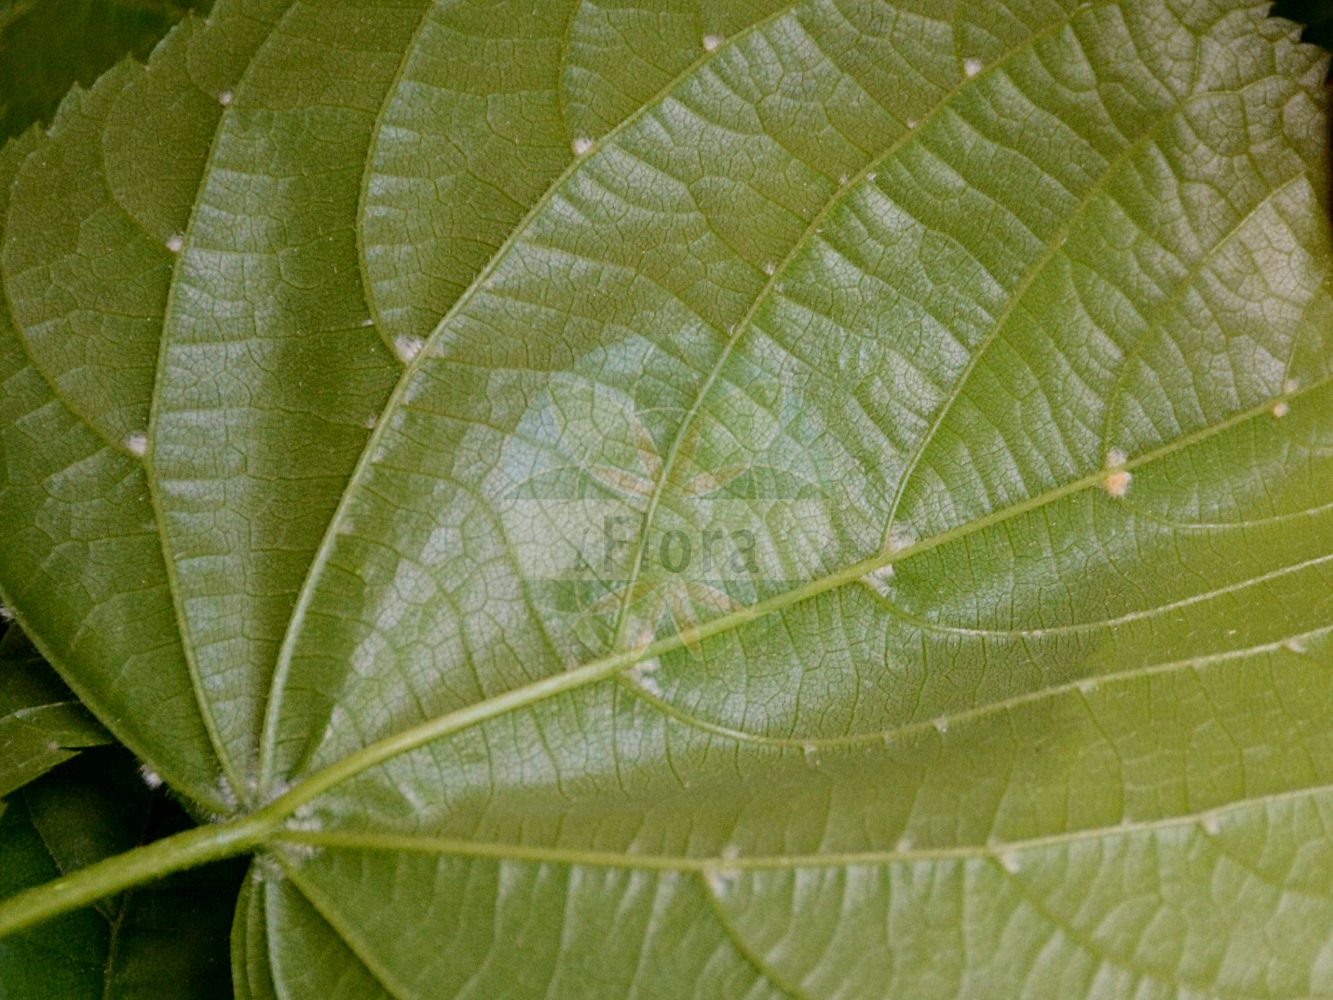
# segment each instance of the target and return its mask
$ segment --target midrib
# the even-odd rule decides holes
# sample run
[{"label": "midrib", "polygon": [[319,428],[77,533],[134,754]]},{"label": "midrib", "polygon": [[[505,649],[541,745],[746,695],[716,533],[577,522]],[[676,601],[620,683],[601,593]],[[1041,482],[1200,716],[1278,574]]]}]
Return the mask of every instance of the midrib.
[{"label": "midrib", "polygon": [[671,855],[499,843],[417,835],[348,831],[281,831],[273,838],[280,842],[322,848],[444,854],[490,859],[647,870],[728,874],[746,871],[784,871],[799,868],[832,868],[900,862],[1002,858],[1008,855],[1083,842],[1099,838],[1139,834],[1219,821],[1236,814],[1289,801],[1333,793],[1333,784],[1323,784],[1244,798],[1220,807],[1149,820],[1131,821],[1004,841],[936,847],[792,854],[710,855]]}]

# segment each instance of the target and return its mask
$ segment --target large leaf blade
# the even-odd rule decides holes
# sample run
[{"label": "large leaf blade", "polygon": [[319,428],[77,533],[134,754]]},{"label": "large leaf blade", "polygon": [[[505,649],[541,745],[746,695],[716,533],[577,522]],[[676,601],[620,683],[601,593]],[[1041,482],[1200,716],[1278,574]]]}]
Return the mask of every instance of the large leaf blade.
[{"label": "large leaf blade", "polygon": [[[1152,689],[1152,677],[1170,674],[1170,660],[1152,655],[1174,646],[1217,650],[1222,659],[1246,662],[1247,640],[1223,625],[1242,623],[1252,638],[1264,637],[1261,655],[1282,658],[1294,655],[1282,645],[1308,642],[1327,622],[1328,519],[1317,508],[1306,512],[1310,497],[1326,497],[1329,475],[1320,436],[1303,443],[1315,443],[1312,452],[1294,441],[1275,422],[1270,406],[1322,412],[1328,355],[1319,349],[1303,354],[1309,369],[1293,373],[1291,359],[1299,354],[1299,340],[1321,334],[1309,315],[1319,315],[1323,264],[1327,260],[1320,200],[1307,176],[1318,177],[1324,166],[1314,122],[1265,117],[1290,133],[1277,132],[1271,142],[1283,151],[1246,176],[1246,153],[1219,163],[1216,147],[1198,139],[1211,125],[1219,137],[1226,117],[1220,119],[1210,93],[1235,81],[1209,81],[1204,73],[1147,80],[1138,102],[1156,97],[1162,119],[1137,122],[1141,132],[1118,136],[1112,154],[1101,152],[1100,170],[1084,172],[1078,188],[1065,201],[1064,215],[1022,218],[1012,205],[1005,205],[1003,185],[986,192],[984,176],[973,172],[965,180],[977,191],[975,209],[968,214],[933,207],[929,233],[953,228],[962,234],[976,225],[976,217],[991,218],[994,235],[972,236],[985,258],[975,273],[1008,275],[994,289],[993,305],[978,308],[975,334],[951,359],[945,355],[922,369],[945,374],[953,389],[927,398],[933,417],[918,424],[918,437],[901,448],[903,460],[885,479],[900,490],[880,498],[879,517],[865,517],[865,532],[842,545],[825,540],[817,552],[832,564],[824,571],[836,578],[837,568],[873,551],[875,530],[893,536],[887,525],[898,511],[899,497],[907,500],[905,540],[910,553],[913,538],[923,538],[930,550],[896,568],[893,607],[906,602],[906,615],[880,616],[891,621],[874,646],[885,650],[886,666],[933,630],[973,638],[972,664],[993,663],[994,650],[1010,631],[1008,657],[1019,671],[1014,675],[991,669],[989,691],[953,687],[932,666],[948,655],[948,642],[938,639],[934,657],[926,656],[915,667],[938,701],[934,708],[920,703],[922,689],[914,686],[916,702],[889,707],[914,714],[888,721],[913,724],[907,748],[893,746],[876,761],[881,732],[869,725],[860,735],[869,735],[856,756],[818,746],[829,731],[802,727],[789,673],[779,667],[809,651],[811,658],[825,663],[845,643],[861,642],[864,620],[877,614],[869,594],[846,614],[848,635],[830,639],[829,624],[847,602],[857,603],[834,578],[825,591],[810,596],[811,609],[794,600],[779,625],[738,623],[736,635],[705,642],[703,664],[678,649],[663,656],[652,685],[666,696],[665,711],[688,724],[702,714],[714,739],[698,737],[695,747],[702,761],[690,760],[680,746],[663,737],[662,743],[647,750],[649,727],[641,710],[591,707],[598,702],[572,696],[551,710],[537,709],[530,724],[515,725],[506,719],[487,725],[455,752],[437,745],[387,766],[381,778],[372,773],[331,795],[318,815],[338,827],[364,828],[367,853],[346,858],[347,871],[355,873],[359,888],[350,888],[337,870],[344,862],[335,852],[294,872],[293,876],[311,897],[330,909],[325,911],[335,925],[347,928],[367,962],[406,977],[410,966],[406,956],[421,956],[424,939],[403,941],[399,925],[392,938],[380,937],[369,915],[356,906],[370,884],[407,884],[401,906],[420,914],[420,927],[436,928],[427,915],[432,901],[459,892],[471,879],[497,878],[484,872],[519,872],[540,862],[522,860],[525,851],[554,850],[549,865],[562,866],[558,855],[569,851],[571,875],[592,842],[610,851],[607,866],[635,868],[641,858],[667,852],[658,838],[679,840],[688,829],[695,841],[684,841],[673,856],[680,867],[689,870],[691,857],[709,859],[709,876],[727,872],[728,851],[775,841],[774,851],[788,853],[802,839],[810,855],[894,852],[903,838],[951,884],[970,878],[969,871],[997,872],[1002,882],[1008,864],[1019,864],[1027,842],[1045,837],[1082,834],[1110,850],[1122,835],[1118,829],[1131,816],[1131,823],[1166,823],[1185,829],[1211,823],[1209,809],[1256,795],[1254,779],[1246,773],[1228,778],[1235,728],[1261,694],[1251,683],[1222,709],[1216,691],[1202,705],[1198,721],[1181,721],[1181,734],[1212,731],[1211,737],[1181,755],[1180,786],[1172,794],[1156,786],[1152,795],[1134,795],[1143,784],[1160,786],[1165,777],[1148,764],[1142,777],[1134,767],[1109,784],[1104,769],[1123,752],[1123,746],[1149,741],[1168,753],[1150,718],[1118,717],[1119,740],[1107,740],[1097,715],[1079,717],[1078,703],[1089,697],[1074,682],[1085,669],[1090,675],[1101,671],[1131,675],[1115,685]],[[545,662],[552,671],[563,667],[559,643],[570,635],[567,621],[545,619],[520,607],[521,586],[497,592],[498,562],[469,566],[466,570],[450,560],[456,558],[437,542],[438,525],[450,525],[447,481],[427,494],[430,512],[421,507],[419,535],[412,534],[402,512],[404,499],[420,494],[442,455],[451,456],[475,484],[460,501],[460,511],[484,506],[474,500],[474,491],[484,494],[492,507],[501,504],[502,488],[514,485],[492,472],[483,457],[501,450],[505,433],[522,434],[521,408],[541,380],[532,374],[536,362],[564,371],[570,363],[561,355],[547,362],[537,351],[546,343],[570,345],[564,317],[574,315],[586,323],[580,334],[585,358],[600,348],[599,321],[613,328],[583,296],[595,279],[571,281],[567,289],[538,291],[537,274],[550,273],[556,256],[588,254],[589,269],[600,276],[615,269],[615,260],[599,271],[596,262],[616,255],[602,230],[596,242],[570,237],[570,218],[595,218],[596,192],[614,191],[628,200],[628,187],[615,188],[619,132],[567,178],[568,194],[560,190],[550,200],[552,215],[561,221],[543,228],[541,215],[534,215],[528,231],[496,262],[483,285],[451,311],[440,337],[447,346],[438,360],[425,353],[390,408],[398,426],[383,421],[371,459],[392,471],[377,480],[380,470],[370,463],[362,468],[374,496],[365,507],[357,507],[357,481],[330,561],[341,573],[327,588],[331,610],[320,609],[322,657],[311,670],[326,679],[331,669],[328,641],[346,642],[346,647],[385,650],[386,661],[401,661],[390,627],[370,640],[371,633],[348,632],[348,639],[335,629],[360,628],[359,622],[401,622],[388,611],[391,602],[402,602],[403,585],[413,581],[423,594],[432,592],[431,567],[436,566],[459,586],[484,588],[488,613],[498,617],[497,602],[510,602],[519,610],[501,625],[495,625],[496,639],[478,639],[470,644],[481,650],[497,649],[510,669]],[[1167,322],[1149,316],[1139,329],[1169,341],[1173,322],[1191,323],[1191,313],[1171,319],[1178,304],[1238,281],[1236,255],[1252,266],[1255,255],[1271,248],[1296,266],[1267,265],[1263,274],[1285,275],[1282,287],[1253,293],[1269,309],[1266,333],[1285,349],[1266,348],[1267,362],[1247,370],[1258,381],[1231,394],[1213,389],[1219,408],[1192,421],[1178,421],[1164,436],[1124,440],[1128,455],[1108,460],[1108,453],[1123,446],[1105,434],[1064,435],[1065,466],[1052,465],[1048,458],[1061,449],[1030,447],[1027,464],[1035,476],[1019,466],[963,462],[970,450],[978,454],[1017,453],[1001,432],[1056,422],[1054,441],[1062,441],[1051,406],[1035,421],[1028,413],[975,414],[955,432],[947,426],[956,399],[968,402],[964,392],[978,375],[989,378],[975,391],[982,402],[1025,396],[1005,385],[1015,370],[1031,381],[1026,368],[986,370],[987,351],[1058,341],[1030,319],[1037,302],[1078,302],[1070,267],[1092,260],[1102,282],[1119,285],[1131,273],[1139,283],[1139,308],[1153,307]],[[1164,488],[1211,446],[1226,453],[1214,438],[1243,441],[1253,453],[1289,448],[1283,474],[1275,484],[1249,481],[1250,497],[1231,500],[1247,508],[1250,502],[1281,510],[1277,529],[1248,531],[1247,559],[1217,552],[1212,539],[1183,538],[1180,530],[1155,534],[1134,521],[1127,505],[1097,488],[1112,472],[1105,465],[1132,462],[1137,491],[1156,491],[1178,506],[1178,498]],[[977,110],[999,103],[997,93],[1040,95],[1043,100],[1054,89],[1024,86],[1023,72],[1040,73],[1047,65],[1071,66],[1086,51],[1092,78],[1109,74],[1109,65],[1147,25],[1125,24],[1125,40],[1109,31],[1116,11],[1078,11],[1084,25],[1098,24],[1081,31],[1062,27],[1036,29],[1030,64],[1016,60],[990,75],[959,70],[960,94],[978,93]],[[995,743],[968,732],[940,736],[933,720],[942,728],[960,711],[984,710],[987,700],[999,704],[1029,696],[1038,702],[1050,676],[1066,678],[1057,693],[1074,716],[1058,731],[1066,742],[1046,764],[1038,755],[1041,744],[995,760],[988,779],[977,773],[980,755]],[[322,757],[317,750],[308,766],[330,765],[370,737],[358,718],[384,720],[387,732],[449,709],[449,702],[439,702],[439,679],[463,655],[457,646],[413,680],[410,676],[396,718],[392,703],[386,708],[385,670],[362,673],[368,678],[365,701],[344,686],[330,700],[333,705],[323,738],[334,742]],[[1153,178],[1154,167],[1167,162],[1179,174],[1203,178],[1240,174],[1248,183],[1235,185],[1236,205],[1215,206],[1214,214],[1198,220],[1153,216],[1144,226],[1155,243],[1187,257],[1181,266],[1167,252],[1159,252],[1158,292],[1148,293],[1143,279],[1152,272],[1149,252],[1139,245],[1119,252],[1113,215],[1120,213],[1123,224],[1134,225],[1125,215],[1120,200],[1140,203],[1163,200],[1142,178]],[[571,392],[550,405],[571,408],[592,398],[592,417],[557,425],[556,446],[547,446],[576,464],[592,448],[578,439],[615,423],[598,419],[596,392]],[[649,410],[634,397],[647,367],[660,396],[651,403],[664,408],[660,387],[671,382],[643,359],[652,349],[635,354],[637,365],[598,364],[591,370],[599,389],[609,384],[631,401],[620,405]],[[776,750],[733,751],[746,763],[735,781],[707,796],[701,791],[726,746],[760,729],[785,743],[779,763]],[[855,652],[826,684],[850,687],[817,693],[809,715],[843,736],[848,722],[828,711],[853,701],[860,679]],[[968,117],[965,98],[946,103],[936,119],[917,123],[923,155],[939,157],[950,141],[956,145],[955,161],[970,163],[950,112]],[[808,336],[812,324],[825,338],[818,342],[826,355],[830,339],[837,344],[835,325],[800,323],[778,309],[786,303],[775,293],[773,310],[754,312],[755,328],[767,336],[766,346],[798,350],[781,341],[784,328]],[[1093,369],[1078,371],[1095,403],[1067,415],[1071,425],[1082,423],[1091,431],[1104,421],[1114,429],[1117,423],[1104,405],[1118,392],[1112,371],[1099,372],[1100,383],[1089,377]],[[514,408],[508,411],[503,377],[497,378],[495,331],[523,330],[512,351],[528,367],[512,379]],[[848,284],[801,260],[800,245],[776,257],[790,263],[797,288],[827,298],[829,289]],[[1328,779],[1298,763],[1268,768],[1277,796],[1320,786]],[[1250,44],[1257,24],[1253,19],[1219,18],[1207,40],[1220,48]],[[538,911],[550,914],[546,933],[554,935],[558,915],[578,905],[572,892],[553,884],[548,894],[534,891],[519,898],[541,900]],[[714,354],[737,373],[728,377],[726,367],[718,385],[751,385],[763,367],[745,363],[742,353],[714,343]],[[741,932],[745,953],[763,955],[767,925],[782,915],[781,905],[756,903],[755,928]],[[1214,343],[1254,340],[1245,316],[1218,316],[1215,308],[1208,318]],[[1233,903],[1216,911],[1237,932],[1259,925],[1271,934],[1269,914]],[[455,635],[477,627],[463,618],[452,627],[428,616],[408,619],[404,635]],[[783,959],[792,968],[774,977],[800,989],[805,979],[818,996],[831,988],[818,986],[820,969],[810,967],[808,959]],[[429,856],[433,849],[447,856],[439,861],[395,858],[393,837],[379,839],[384,828],[401,830],[406,849],[414,836],[423,840],[419,851]],[[688,343],[692,320],[663,310],[662,335],[646,339],[676,345]],[[1319,70],[1317,62],[1279,42],[1273,59],[1290,61],[1303,82],[1298,89],[1311,85]],[[1011,726],[1021,732],[1045,733],[1052,722],[1040,709],[1020,724],[1011,717],[994,721],[993,731],[1003,735]],[[818,755],[823,781],[809,778],[805,795],[790,758],[804,759],[803,743]],[[894,186],[882,183],[899,206],[911,195],[913,176],[927,175],[923,167],[899,169]],[[882,970],[870,968],[860,979],[842,969],[842,986],[852,995],[874,992]],[[977,970],[953,969],[953,978],[943,975],[933,989],[941,995],[968,988]],[[1117,564],[1136,558],[1143,575],[1134,592],[1119,590]],[[1029,573],[1032,600],[1020,601],[1021,618],[1015,622],[1012,592],[1003,586]],[[1257,86],[1249,98],[1257,108],[1291,105],[1292,97]],[[884,789],[914,789],[916,814],[883,802]],[[1154,574],[1146,554],[1161,545],[1165,566],[1190,566],[1190,575]],[[910,992],[924,990],[931,974],[926,966],[910,966],[902,987]],[[933,465],[953,474],[925,480],[918,499],[908,472]],[[586,729],[626,733],[625,742],[589,748]],[[1213,466],[1214,484],[1224,494],[1246,484],[1230,476],[1232,469]],[[1039,553],[1025,560],[996,559],[997,544],[1022,549],[1020,541]],[[1166,990],[1196,984],[1184,973],[1163,969],[1158,987]],[[979,870],[947,861],[950,851],[966,848],[980,855]],[[995,995],[1003,995],[1029,979],[1031,968],[1016,968],[1018,979],[1000,980]],[[896,257],[878,273],[900,276],[915,265],[910,257]],[[1136,323],[1112,331],[1126,338],[1118,353],[1129,357],[1133,352]],[[1175,25],[1175,35],[1165,34],[1163,50],[1199,30],[1197,25]],[[932,767],[925,763],[936,739],[956,749]],[[1037,129],[1014,133],[1035,143],[1068,146]],[[967,441],[976,426],[990,435],[998,427],[1003,450],[986,441]],[[471,664],[473,676],[487,681],[502,676],[490,663]],[[808,368],[831,367],[813,347],[799,357]],[[1204,835],[1191,833],[1171,849],[1186,857]],[[467,427],[469,405],[486,412],[486,429]],[[688,391],[667,404],[678,413],[707,412],[690,408]],[[831,213],[820,217],[835,244],[842,219]],[[936,459],[929,450],[942,440],[964,450]],[[993,479],[973,486],[957,472],[970,467]],[[411,994],[428,990],[422,980],[400,979],[400,991]],[[665,786],[677,780],[691,791],[674,796],[664,808]],[[825,419],[829,434],[846,433],[854,421]],[[983,897],[1022,907],[998,885]],[[730,917],[713,925],[714,940],[735,931]],[[501,431],[489,439],[486,431],[502,419],[514,420],[514,432]],[[766,686],[736,685],[736,670],[748,677],[752,670]],[[1062,953],[1050,960],[1074,970],[1078,954]],[[526,748],[540,746],[552,762],[542,767]],[[754,786],[783,788],[781,799],[766,799]],[[1043,214],[1059,201],[1042,196],[1031,207]],[[396,584],[382,597],[373,589],[376,577]],[[858,777],[877,792],[853,795],[851,788]],[[458,535],[476,543],[479,528],[454,529]],[[393,498],[394,516],[377,507],[379,497]],[[543,625],[555,636],[555,652],[544,647]],[[699,384],[707,393],[709,363],[700,365]],[[417,614],[437,613],[442,604],[427,600]],[[1081,120],[1070,110],[1050,116],[1060,122]],[[557,983],[563,971],[559,963],[543,968]],[[891,689],[903,680],[891,670],[882,682]],[[776,704],[770,719],[756,722],[752,716]],[[577,963],[583,953],[575,947],[560,960]],[[1086,312],[1078,318],[1081,329],[1097,329]],[[741,464],[763,465],[761,456],[746,453]],[[1193,389],[1183,378],[1175,384],[1184,399]],[[1248,945],[1258,967],[1266,961],[1255,944]],[[1041,931],[1035,926],[1016,932],[1025,941]],[[838,809],[819,807],[826,795],[839,800]],[[465,860],[471,849],[498,860]],[[719,693],[739,687],[744,696],[720,699]],[[1060,810],[1066,796],[1077,806],[1073,815]],[[646,237],[640,246],[668,243],[661,236]],[[1097,64],[1097,41],[1105,44],[1105,63]],[[1284,296],[1293,292],[1294,307],[1281,311]],[[877,163],[881,174],[897,168],[893,161]],[[1289,762],[1304,755],[1299,736]],[[1193,783],[1211,784],[1211,794],[1199,794]],[[1283,382],[1295,377],[1302,388],[1285,390]],[[863,940],[855,926],[845,931],[851,941]],[[532,637],[528,647],[516,647],[525,630]],[[313,835],[308,842],[338,844],[337,833],[326,842]],[[775,264],[774,289],[786,268]],[[789,408],[806,415],[819,404]],[[1024,788],[1032,787],[1035,802],[1024,802]],[[655,822],[660,809],[677,819]],[[863,209],[864,219],[890,210]],[[970,487],[976,499],[966,500],[959,487]],[[987,92],[985,83],[1013,75]],[[1003,805],[1005,819],[1001,823],[991,811]],[[820,566],[800,568],[818,579]],[[356,565],[359,579],[340,575]],[[837,468],[855,468],[855,462],[828,463]],[[427,552],[445,553],[443,561],[433,562]],[[1072,760],[1082,765],[1066,772],[1062,763]],[[769,48],[782,48],[771,36],[763,39]],[[830,946],[834,976],[841,967]],[[507,545],[494,541],[491,551],[505,552]],[[1125,121],[1136,120],[1126,99]],[[921,944],[920,955],[942,945]],[[440,788],[457,788],[442,801]],[[894,333],[887,334],[889,350],[897,344]],[[812,224],[793,226],[796,237]],[[906,217],[928,213],[902,208]],[[772,381],[787,387],[787,379],[770,375]],[[997,918],[1010,911],[998,901]],[[405,558],[415,545],[422,557]],[[1051,587],[1051,597],[1041,598],[1041,587]],[[437,578],[433,586],[444,590],[446,579]],[[533,326],[551,331],[545,335],[531,333]],[[1202,87],[1194,101],[1189,85]],[[1276,38],[1286,29],[1266,28]],[[521,675],[500,683],[521,684]],[[957,189],[964,199],[971,197],[970,189]],[[1060,330],[1071,343],[1082,339]],[[803,303],[805,316],[818,311]],[[1026,248],[1027,264],[1015,248]],[[766,261],[751,262],[762,273]],[[298,656],[293,677],[303,669]],[[864,377],[851,377],[853,384],[864,384]],[[495,918],[501,920],[508,911],[503,906]],[[688,360],[708,357],[706,349]],[[994,631],[993,642],[978,641]],[[345,833],[356,844],[359,832]],[[339,743],[341,729],[351,741]],[[1054,52],[1062,44],[1075,51]],[[500,690],[474,692],[474,698]],[[698,142],[709,149],[717,140]],[[1255,983],[1244,981],[1240,988],[1251,989]],[[453,603],[464,604],[455,590]],[[1013,177],[1004,173],[1004,181],[1012,185]]]},{"label": "large leaf blade", "polygon": [[[187,626],[175,678],[195,662],[200,703],[223,719],[222,757],[263,781],[242,798],[293,810],[239,906],[233,944],[246,989],[262,994],[519,995],[927,995],[1293,995],[1327,991],[1321,942],[1331,917],[1319,821],[1328,774],[1333,468],[1323,62],[1256,7],[1017,3],[934,9],[811,0],[789,6],[671,6],[648,39],[642,10],[595,4],[546,9],[541,24],[508,9],[294,5],[247,63],[213,142],[165,309],[164,353],[146,459],[165,504],[166,552]],[[759,569],[671,568],[670,545],[739,519],[757,537]],[[477,100],[469,66],[530,43],[533,91]],[[604,561],[579,548],[604,515],[631,526]]]}]

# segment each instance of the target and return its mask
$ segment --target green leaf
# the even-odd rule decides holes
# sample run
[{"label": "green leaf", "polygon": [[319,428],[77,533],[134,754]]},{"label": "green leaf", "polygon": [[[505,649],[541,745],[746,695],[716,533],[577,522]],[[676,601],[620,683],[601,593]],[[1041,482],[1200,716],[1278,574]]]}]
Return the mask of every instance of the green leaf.
[{"label": "green leaf", "polygon": [[104,70],[128,54],[143,57],[188,8],[206,7],[208,3],[195,0],[0,0],[0,142],[19,133],[35,122],[47,122],[72,84],[90,85]]},{"label": "green leaf", "polygon": [[17,628],[10,627],[0,638],[0,799],[74,756],[80,748],[104,745],[113,740],[73,696]]},{"label": "green leaf", "polygon": [[[79,910],[26,934],[0,941],[0,987],[6,997],[31,998],[93,996],[101,983],[98,966],[106,951],[106,923],[94,910]],[[20,799],[6,803],[0,818],[0,888],[7,895],[20,889],[44,882],[60,874]]]},{"label": "green leaf", "polygon": [[231,923],[238,996],[1294,997],[1333,993],[1333,839],[1327,834],[1333,777],[1333,315],[1324,58],[1256,3],[850,0],[308,3],[221,1],[208,21],[185,19],[144,66],[119,66],[4,154],[0,398],[0,591],[53,664],[106,725],[216,822],[0,905],[0,934],[186,864],[243,852],[258,856]]},{"label": "green leaf", "polygon": [[[234,862],[192,872],[106,900],[95,909],[81,910],[36,931],[0,942],[0,988],[6,998],[118,1000],[146,996],[196,998],[230,996],[225,943],[229,909],[241,871]],[[1,886],[6,893],[75,870],[189,823],[178,807],[143,783],[133,761],[120,749],[91,752],[39,780],[11,799],[0,821],[0,856],[5,859]]]}]

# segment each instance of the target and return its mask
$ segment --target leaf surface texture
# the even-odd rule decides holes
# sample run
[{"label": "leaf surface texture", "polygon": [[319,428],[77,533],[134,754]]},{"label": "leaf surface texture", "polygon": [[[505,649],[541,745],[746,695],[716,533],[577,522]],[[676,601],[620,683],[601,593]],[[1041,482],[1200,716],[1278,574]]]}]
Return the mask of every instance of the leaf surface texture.
[{"label": "leaf surface texture", "polygon": [[[257,864],[233,923],[233,973],[241,996],[546,997],[1280,997],[1333,995],[1333,845],[1326,833],[1333,765],[1333,402],[1325,62],[1261,6],[1229,3],[583,2],[220,2],[208,19],[186,19],[143,66],[126,64],[66,101],[50,132],[5,147],[0,518],[11,544],[0,586],[37,643],[110,728],[196,802],[222,814],[254,808],[293,787],[319,787]],[[743,572],[672,559],[740,516],[757,562]],[[624,535],[588,559],[608,522]]]}]

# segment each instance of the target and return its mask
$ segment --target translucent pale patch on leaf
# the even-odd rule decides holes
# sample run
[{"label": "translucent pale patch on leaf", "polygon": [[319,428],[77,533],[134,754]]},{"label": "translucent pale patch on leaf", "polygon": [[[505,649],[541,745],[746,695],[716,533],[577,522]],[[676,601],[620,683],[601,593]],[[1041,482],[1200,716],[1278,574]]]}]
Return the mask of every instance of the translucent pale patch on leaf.
[{"label": "translucent pale patch on leaf", "polygon": [[407,364],[417,357],[424,345],[424,340],[414,336],[403,336],[395,339],[393,344],[395,354],[402,363]]},{"label": "translucent pale patch on leaf", "polygon": [[1102,482],[1103,489],[1114,498],[1123,498],[1127,493],[1132,480],[1132,474],[1124,470],[1118,470],[1107,475]]},{"label": "translucent pale patch on leaf", "polygon": [[1200,821],[1200,826],[1206,835],[1212,837],[1217,836],[1221,831],[1221,820],[1215,815],[1210,814],[1203,817]]},{"label": "translucent pale patch on leaf", "polygon": [[234,812],[240,808],[240,802],[232,785],[225,777],[221,777],[217,784],[216,789],[219,800],[227,806],[229,812]]},{"label": "translucent pale patch on leaf", "polygon": [[286,824],[288,829],[304,832],[319,832],[323,827],[323,823],[318,814],[311,804],[306,803],[296,810]]},{"label": "translucent pale patch on leaf", "polygon": [[726,891],[739,878],[740,872],[738,867],[734,863],[740,856],[740,851],[737,845],[728,843],[721,850],[719,855],[721,863],[707,868],[704,872],[704,878],[710,890],[715,894],[720,894]]},{"label": "translucent pale patch on leaf", "polygon": [[887,600],[891,596],[894,568],[892,564],[887,564],[874,570],[859,579],[862,584],[878,596]]},{"label": "translucent pale patch on leaf", "polygon": [[[643,652],[655,641],[656,635],[655,621],[646,618],[641,618],[630,623],[631,649],[636,654]],[[654,606],[653,611],[660,614],[660,606]]]},{"label": "translucent pale patch on leaf", "polygon": [[660,661],[656,659],[650,659],[637,664],[628,671],[626,676],[637,687],[654,697],[661,698],[663,694],[661,687],[654,675],[660,668]]},{"label": "translucent pale patch on leaf", "polygon": [[1289,412],[1289,405],[1285,400],[1281,400],[1272,405],[1271,412],[1274,417],[1279,419],[1286,416]]},{"label": "translucent pale patch on leaf", "polygon": [[895,523],[889,530],[884,550],[887,556],[909,548],[916,543],[917,539],[914,533],[908,527]]},{"label": "translucent pale patch on leaf", "polygon": [[286,871],[278,860],[270,852],[266,851],[255,856],[254,867],[257,879],[265,883],[274,884],[284,882],[287,877]]},{"label": "translucent pale patch on leaf", "polygon": [[140,432],[136,432],[126,436],[123,443],[126,449],[135,456],[142,457],[146,454],[148,441],[145,433]]},{"label": "translucent pale patch on leaf", "polygon": [[1299,654],[1306,652],[1307,647],[1303,636],[1293,636],[1283,641],[1282,647],[1289,652]]},{"label": "translucent pale patch on leaf", "polygon": [[1127,455],[1122,449],[1113,448],[1108,451],[1105,464],[1108,471],[1102,480],[1102,487],[1106,493],[1114,498],[1123,498],[1127,493],[1132,480],[1132,474],[1123,467],[1127,460]]}]

